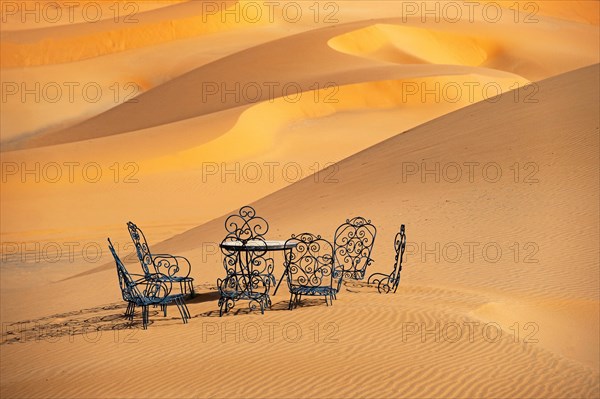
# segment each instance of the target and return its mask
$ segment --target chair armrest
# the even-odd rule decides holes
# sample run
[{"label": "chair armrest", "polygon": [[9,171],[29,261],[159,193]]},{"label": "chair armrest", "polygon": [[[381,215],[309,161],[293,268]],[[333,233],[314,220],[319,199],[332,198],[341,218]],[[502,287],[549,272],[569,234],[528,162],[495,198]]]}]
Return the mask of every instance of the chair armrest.
[{"label": "chair armrest", "polygon": [[139,292],[146,298],[155,303],[159,303],[163,302],[165,298],[169,296],[172,288],[172,283],[166,275],[156,274],[150,277],[145,277],[134,282]]},{"label": "chair armrest", "polygon": [[164,274],[170,277],[188,277],[191,271],[191,265],[188,259],[182,256],[178,256],[167,254],[153,254],[152,256],[154,264],[156,268],[159,272]]},{"label": "chair armrest", "polygon": [[148,276],[139,274],[129,273],[129,275],[135,280],[133,281],[135,284],[144,283],[147,279],[148,281]]}]

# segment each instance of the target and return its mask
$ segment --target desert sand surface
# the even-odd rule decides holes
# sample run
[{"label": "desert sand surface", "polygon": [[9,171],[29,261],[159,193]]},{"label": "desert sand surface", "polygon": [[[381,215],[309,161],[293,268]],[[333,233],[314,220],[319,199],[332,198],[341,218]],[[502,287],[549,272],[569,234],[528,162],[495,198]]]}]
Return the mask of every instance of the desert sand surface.
[{"label": "desert sand surface", "polygon": [[[73,21],[32,21],[2,5],[0,80],[3,90],[0,138],[2,161],[0,299],[0,397],[64,397],[391,398],[600,398],[599,127],[599,1],[516,2],[492,2],[503,10],[495,23],[478,11],[469,19],[465,2],[459,20],[412,14],[414,2],[352,1],[320,3],[317,16],[306,2],[296,2],[304,13],[294,22],[260,2],[261,18],[233,18],[252,2],[164,1],[101,3],[102,18],[92,24],[79,12],[95,2],[77,2]],[[383,295],[363,281],[346,281],[332,307],[320,299],[306,299],[299,309],[287,310],[289,294],[284,283],[266,313],[250,312],[243,300],[226,316],[219,318],[216,279],[225,275],[218,244],[224,238],[224,218],[249,203],[270,223],[269,239],[281,240],[308,230],[331,240],[336,226],[356,214],[372,219],[378,230],[370,272],[391,272],[394,257],[393,240],[400,224],[407,225],[408,245],[398,293]],[[172,306],[167,317],[151,309],[149,329],[142,330],[139,310],[133,323],[127,322],[106,237],[110,237],[131,272],[141,272],[125,224],[130,219],[143,228],[153,251],[188,256],[198,295],[187,300],[192,319],[184,326]],[[80,88],[87,84],[101,90],[96,102]],[[283,273],[282,253],[276,253],[275,275]],[[123,17],[131,10],[136,23],[124,24]],[[51,89],[22,94],[37,84]],[[69,82],[77,84],[72,97],[65,93]],[[57,86],[63,91],[55,102],[51,90]]]}]

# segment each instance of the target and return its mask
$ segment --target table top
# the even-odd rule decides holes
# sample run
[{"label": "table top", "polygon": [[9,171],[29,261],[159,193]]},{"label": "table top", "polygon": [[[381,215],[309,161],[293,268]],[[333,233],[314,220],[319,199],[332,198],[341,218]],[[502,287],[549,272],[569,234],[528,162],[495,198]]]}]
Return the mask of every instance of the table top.
[{"label": "table top", "polygon": [[221,243],[220,246],[222,248],[234,250],[244,251],[263,250],[273,251],[289,249],[293,248],[298,244],[294,242],[287,242],[283,240],[249,240],[245,245],[240,241],[229,241]]}]

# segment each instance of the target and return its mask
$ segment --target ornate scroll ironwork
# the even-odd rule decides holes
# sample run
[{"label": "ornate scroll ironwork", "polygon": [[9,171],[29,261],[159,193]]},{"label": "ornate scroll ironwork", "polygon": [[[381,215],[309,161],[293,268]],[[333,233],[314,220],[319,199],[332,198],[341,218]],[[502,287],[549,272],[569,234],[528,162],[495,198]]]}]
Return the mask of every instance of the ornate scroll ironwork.
[{"label": "ornate scroll ironwork", "polygon": [[249,309],[252,311],[258,308],[264,315],[264,310],[272,305],[269,294],[271,280],[267,277],[259,274],[252,274],[234,273],[226,275],[225,279],[218,279],[217,284],[220,294],[218,305],[220,309],[220,316],[228,312],[234,307],[236,302],[240,300],[248,300]]},{"label": "ornate scroll ironwork", "polygon": [[219,306],[221,315],[230,311],[238,300],[249,300],[249,310],[260,309],[263,314],[266,307],[271,307],[269,292],[271,285],[275,283],[275,279],[273,275],[274,265],[274,260],[267,256],[268,248],[263,236],[268,232],[269,226],[265,219],[256,216],[255,210],[249,206],[243,206],[237,214],[229,216],[225,222],[225,227],[228,233],[220,245],[224,258],[223,263],[226,273],[226,278],[217,280],[217,286],[220,293]]},{"label": "ornate scroll ironwork", "polygon": [[338,275],[341,279],[341,274],[336,274],[334,269],[333,252],[332,244],[320,236],[309,233],[303,233],[298,235],[293,235],[286,243],[295,243],[295,245],[285,251],[285,262],[287,281],[290,293],[289,308],[290,310],[299,305],[303,295],[314,296],[323,296],[327,305],[335,298],[336,292],[334,285],[334,280]]},{"label": "ornate scroll ironwork", "polygon": [[356,280],[362,280],[365,275],[367,267],[372,264],[373,260],[371,255],[376,235],[376,229],[370,220],[358,216],[348,220],[337,228],[334,237],[334,256],[336,264],[336,269],[343,269],[343,277]]},{"label": "ornate scroll ironwork", "polygon": [[116,264],[118,278],[123,300],[129,303],[124,316],[129,320],[133,320],[136,306],[142,306],[142,325],[145,330],[148,324],[149,306],[152,305],[161,307],[165,317],[167,314],[167,305],[171,303],[175,303],[180,313],[183,322],[186,323],[191,316],[183,298],[183,294],[177,294],[171,295],[172,281],[163,275],[155,274],[150,277],[144,275],[130,274],[118,256],[109,238],[108,240],[110,249]]},{"label": "ornate scroll ironwork", "polygon": [[225,222],[225,227],[228,233],[236,237],[236,239],[245,243],[253,239],[264,238],[269,229],[269,226],[267,222],[264,218],[256,216],[256,211],[250,206],[244,206],[239,210],[238,214],[230,215]]},{"label": "ornate scroll ironwork", "polygon": [[189,276],[191,269],[191,265],[188,259],[184,257],[167,254],[152,254],[148,244],[142,231],[131,221],[127,223],[129,232],[136,249],[137,256],[145,275],[149,278],[155,278],[156,274],[166,279],[179,284],[182,293],[187,294],[189,289],[190,294],[194,296],[193,278]]},{"label": "ornate scroll ironwork", "polygon": [[402,268],[403,255],[405,251],[406,242],[405,225],[402,224],[399,231],[396,235],[394,243],[395,251],[395,258],[394,269],[389,275],[382,273],[373,273],[367,280],[369,284],[377,284],[377,286],[379,293],[388,293],[392,291],[395,293],[400,281],[400,275]]}]

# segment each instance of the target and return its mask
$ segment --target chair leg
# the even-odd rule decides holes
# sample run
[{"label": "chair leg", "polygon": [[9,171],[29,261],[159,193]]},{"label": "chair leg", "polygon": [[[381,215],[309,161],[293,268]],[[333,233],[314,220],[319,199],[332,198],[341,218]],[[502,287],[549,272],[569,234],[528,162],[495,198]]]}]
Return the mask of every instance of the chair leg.
[{"label": "chair leg", "polygon": [[221,299],[219,301],[219,305],[220,309],[219,312],[219,316],[222,317],[223,313],[228,313],[230,309],[229,299],[228,299],[221,297]]},{"label": "chair leg", "polygon": [[191,315],[187,306],[187,305],[183,299],[180,299],[181,304],[187,319],[191,319]]},{"label": "chair leg", "polygon": [[277,295],[276,294],[283,280],[287,275],[288,271],[288,269],[286,268],[279,281],[277,284],[276,288],[273,294],[273,295]]},{"label": "chair leg", "polygon": [[127,309],[125,313],[125,316],[128,320],[133,321],[135,310],[136,305],[134,303],[130,302]]},{"label": "chair leg", "polygon": [[167,317],[167,304],[161,304],[161,306],[163,313],[164,317]]},{"label": "chair leg", "polygon": [[176,299],[175,302],[176,305],[180,314],[182,321],[185,325],[187,322],[187,315],[182,308],[180,299]]},{"label": "chair leg", "polygon": [[288,306],[288,309],[291,310],[294,308],[292,306],[293,302],[294,294],[292,293],[290,293],[290,298]]},{"label": "chair leg", "polygon": [[189,283],[190,291],[190,296],[193,298],[195,296],[195,292],[193,284],[193,282],[194,281],[190,280],[187,282]]},{"label": "chair leg", "polygon": [[191,317],[191,315],[187,306],[184,300],[183,299],[179,299],[180,305],[182,310],[185,317],[185,323],[189,322],[188,321]]},{"label": "chair leg", "polygon": [[143,329],[147,329],[148,317],[148,307],[147,305],[143,305],[142,308],[142,319]]}]

